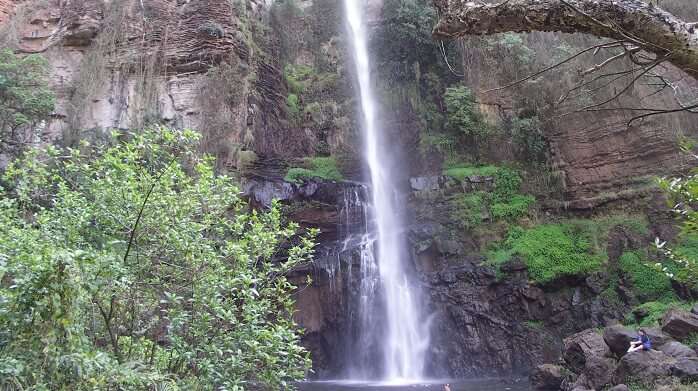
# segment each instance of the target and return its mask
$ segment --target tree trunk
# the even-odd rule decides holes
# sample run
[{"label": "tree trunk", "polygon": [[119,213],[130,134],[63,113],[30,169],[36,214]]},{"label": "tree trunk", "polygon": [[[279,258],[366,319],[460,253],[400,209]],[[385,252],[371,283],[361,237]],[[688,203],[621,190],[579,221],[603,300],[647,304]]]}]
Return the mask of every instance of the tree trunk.
[{"label": "tree trunk", "polygon": [[577,33],[584,33],[617,40],[627,41],[670,62],[694,78],[698,80],[698,34],[694,24],[683,21],[655,6],[638,0],[503,0],[498,4],[486,4],[456,0],[432,0],[441,17],[433,32],[434,37],[438,39],[450,39],[465,35],[487,35],[506,32],[531,32],[535,31]]}]

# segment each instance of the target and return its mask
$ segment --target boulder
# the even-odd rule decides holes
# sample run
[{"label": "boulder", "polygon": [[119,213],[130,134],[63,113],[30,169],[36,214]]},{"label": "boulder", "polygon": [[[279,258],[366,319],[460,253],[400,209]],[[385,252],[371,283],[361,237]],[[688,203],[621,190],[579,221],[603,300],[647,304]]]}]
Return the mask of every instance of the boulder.
[{"label": "boulder", "polygon": [[698,315],[698,304],[696,304],[692,307],[691,312],[693,314],[694,314]]},{"label": "boulder", "polygon": [[604,358],[611,357],[611,352],[608,346],[605,342],[602,336],[592,329],[588,329],[571,336],[564,340],[564,349],[563,358],[572,371],[576,373],[581,373],[585,368],[587,361],[592,357]]},{"label": "boulder", "polygon": [[627,381],[650,384],[660,379],[671,376],[672,370],[672,366],[677,363],[677,360],[658,350],[651,350],[647,351],[639,351],[626,354],[621,359],[618,366],[614,372],[613,379],[615,383],[622,383]]},{"label": "boulder", "polygon": [[583,371],[574,384],[574,387],[579,387],[587,389],[601,389],[605,386],[612,383],[613,375],[617,364],[614,358],[595,356],[588,357]]},{"label": "boulder", "polygon": [[560,387],[564,378],[564,369],[558,365],[548,364],[545,364],[535,367],[530,376],[530,382],[533,390],[548,391],[555,391],[560,390]]},{"label": "boulder", "polygon": [[687,346],[679,342],[675,341],[670,341],[656,348],[657,349],[670,356],[677,359],[684,358],[698,358],[698,354],[694,350]]},{"label": "boulder", "polygon": [[698,357],[692,357],[690,358],[682,358],[678,359],[676,363],[671,366],[671,371],[672,375],[677,377],[682,380],[689,381],[693,382],[698,381]]},{"label": "boulder", "polygon": [[691,334],[698,333],[698,315],[685,311],[677,309],[670,309],[664,316],[661,321],[662,329],[663,332],[679,340],[684,339],[691,335]]},{"label": "boulder", "polygon": [[629,387],[627,385],[623,384],[619,384],[607,390],[610,391],[630,391]]},{"label": "boulder", "polygon": [[637,333],[634,331],[621,325],[614,325],[605,328],[603,334],[603,338],[610,349],[617,357],[622,357],[627,351],[630,345],[630,342],[637,337]]}]

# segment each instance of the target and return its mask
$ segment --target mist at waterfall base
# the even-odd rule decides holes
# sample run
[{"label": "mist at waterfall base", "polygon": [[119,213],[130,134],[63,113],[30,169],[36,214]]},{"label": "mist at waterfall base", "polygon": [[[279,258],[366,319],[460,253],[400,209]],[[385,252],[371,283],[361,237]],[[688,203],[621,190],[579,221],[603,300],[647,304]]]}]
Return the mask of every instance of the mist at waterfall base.
[{"label": "mist at waterfall base", "polygon": [[379,383],[345,381],[346,382],[321,382],[303,383],[298,386],[301,391],[443,391],[445,383],[449,383],[452,391],[529,391],[530,387],[526,380],[517,381],[498,379],[475,379],[466,381],[460,380],[442,380],[409,385],[387,385]]}]

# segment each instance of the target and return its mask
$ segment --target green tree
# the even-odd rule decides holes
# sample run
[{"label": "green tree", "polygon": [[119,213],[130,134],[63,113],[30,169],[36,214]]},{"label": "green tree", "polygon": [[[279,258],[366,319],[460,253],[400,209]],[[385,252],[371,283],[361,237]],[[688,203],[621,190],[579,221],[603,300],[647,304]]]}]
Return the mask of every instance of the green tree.
[{"label": "green tree", "polygon": [[43,121],[47,120],[49,115],[54,109],[55,98],[48,85],[48,62],[40,55],[17,56],[10,49],[0,50],[0,153],[15,153],[20,151],[40,133]]},{"label": "green tree", "polygon": [[428,0],[386,0],[383,5],[382,12],[383,17],[380,26],[381,31],[373,36],[372,46],[378,65],[379,72],[393,81],[413,81],[419,78],[419,66],[421,70],[424,74],[428,66],[435,66],[439,68],[444,66],[440,48],[431,37],[431,31],[436,19],[436,12]]},{"label": "green tree", "polygon": [[212,159],[196,156],[198,133],[157,128],[135,135],[116,135],[109,145],[61,151],[50,147],[44,154],[34,149],[8,167],[4,179],[9,186],[0,198],[0,345],[0,385],[32,390],[150,390],[156,387],[187,390],[246,390],[261,386],[273,389],[287,389],[288,381],[302,378],[309,365],[308,353],[299,346],[299,331],[291,318],[293,310],[292,285],[285,276],[295,266],[311,259],[314,232],[298,236],[296,224],[284,224],[277,204],[267,211],[250,211],[230,177],[214,175]]},{"label": "green tree", "polygon": [[480,113],[477,108],[473,94],[467,87],[461,86],[447,88],[444,97],[447,113],[447,119],[446,126],[453,132],[471,136],[477,139],[486,137],[489,133],[489,129],[483,121]]},{"label": "green tree", "polygon": [[[656,265],[670,277],[698,287],[698,211],[696,207],[698,199],[698,168],[694,168],[688,175],[672,178],[662,178],[659,183],[669,196],[673,212],[680,218],[680,232],[674,243],[668,243],[657,237],[655,243],[657,248],[665,257],[665,261]],[[682,142],[682,148],[688,152],[694,149],[693,142]]]}]

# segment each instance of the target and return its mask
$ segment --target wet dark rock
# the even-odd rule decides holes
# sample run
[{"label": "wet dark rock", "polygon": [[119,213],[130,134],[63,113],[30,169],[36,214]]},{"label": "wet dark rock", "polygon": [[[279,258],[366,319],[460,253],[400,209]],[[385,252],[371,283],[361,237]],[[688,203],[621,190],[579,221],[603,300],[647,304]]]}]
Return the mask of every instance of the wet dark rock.
[{"label": "wet dark rock", "polygon": [[458,241],[446,239],[438,238],[435,241],[437,250],[442,254],[454,254],[454,255],[462,253],[462,246]]},{"label": "wet dark rock", "polygon": [[698,333],[698,315],[686,311],[675,309],[670,309],[664,316],[661,321],[662,331],[671,336],[677,339],[684,339],[691,335],[691,334]]},{"label": "wet dark rock", "polygon": [[678,361],[658,350],[653,350],[645,351],[641,350],[624,355],[614,373],[613,378],[616,383],[622,383],[627,381],[650,384],[659,379],[665,378],[671,375],[672,367]]},{"label": "wet dark rock", "polygon": [[586,387],[592,389],[600,389],[612,382],[613,375],[617,365],[617,362],[612,358],[596,356],[592,356],[587,359],[583,372],[583,375],[577,380],[576,385]]},{"label": "wet dark rock", "polygon": [[437,176],[429,176],[427,177],[416,177],[410,178],[410,185],[412,190],[419,191],[439,190],[443,181],[443,177]]},{"label": "wet dark rock", "polygon": [[698,358],[698,354],[694,350],[687,346],[679,342],[675,341],[670,341],[666,343],[655,348],[672,357],[677,359],[684,358]]},{"label": "wet dark rock", "polygon": [[280,181],[256,180],[250,180],[244,184],[243,189],[244,194],[261,205],[267,207],[271,205],[272,200],[276,199],[281,200],[287,200],[291,199],[294,193],[294,187],[291,183]]},{"label": "wet dark rock", "polygon": [[637,333],[621,325],[614,325],[605,328],[603,334],[604,340],[614,354],[618,357],[625,355],[630,345],[630,342],[636,338]]},{"label": "wet dark rock", "polygon": [[692,357],[690,358],[682,358],[678,359],[676,363],[671,366],[671,374],[685,381],[689,381],[693,382],[698,381],[698,357]]},{"label": "wet dark rock", "polygon": [[565,376],[565,370],[561,366],[550,364],[543,364],[534,368],[530,376],[530,382],[533,390],[542,391],[555,391],[560,390],[560,387]]},{"label": "wet dark rock", "polygon": [[564,339],[564,348],[563,358],[570,369],[577,373],[581,373],[585,368],[587,362],[593,358],[606,358],[611,356],[611,352],[608,346],[605,342],[602,336],[592,329],[588,329]]}]

